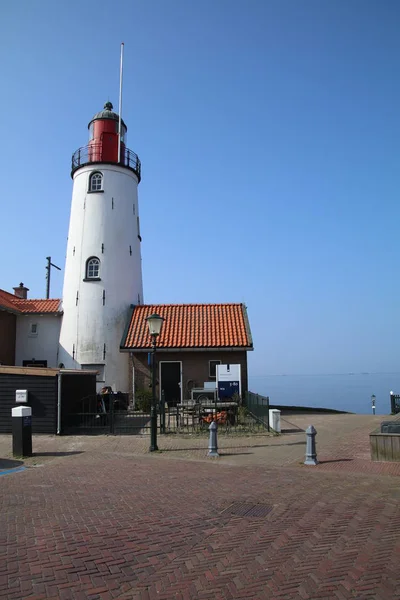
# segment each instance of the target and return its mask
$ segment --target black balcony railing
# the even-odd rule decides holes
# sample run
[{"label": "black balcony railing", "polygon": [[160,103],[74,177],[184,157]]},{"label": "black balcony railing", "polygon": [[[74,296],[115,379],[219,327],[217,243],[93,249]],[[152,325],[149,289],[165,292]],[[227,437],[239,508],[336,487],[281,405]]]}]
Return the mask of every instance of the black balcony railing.
[{"label": "black balcony railing", "polygon": [[104,154],[102,144],[92,144],[80,148],[72,154],[71,173],[71,177],[78,168],[89,164],[104,163],[118,164],[126,167],[132,170],[137,175],[139,182],[141,178],[141,163],[137,154],[125,147],[121,148],[120,162],[111,160],[109,156],[109,151]]}]

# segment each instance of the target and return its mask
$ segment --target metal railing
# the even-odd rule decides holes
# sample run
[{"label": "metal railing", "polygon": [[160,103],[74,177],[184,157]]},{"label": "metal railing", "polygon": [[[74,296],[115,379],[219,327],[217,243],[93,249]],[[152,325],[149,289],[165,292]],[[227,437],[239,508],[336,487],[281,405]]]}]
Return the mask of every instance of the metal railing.
[{"label": "metal railing", "polygon": [[257,420],[261,423],[263,423],[266,428],[270,431],[269,420],[269,416],[270,402],[269,397],[265,397],[261,395],[250,392],[247,392],[245,399],[245,405],[249,413]]},{"label": "metal railing", "polygon": [[[164,401],[158,402],[158,428],[161,434],[176,433],[202,433],[208,435],[210,425],[213,421],[217,422],[220,433],[264,433],[269,430],[269,398],[248,392],[242,401],[238,396],[237,401],[218,401],[212,404],[207,398],[205,403],[188,401],[176,406],[170,406]],[[74,402],[63,412],[62,425],[63,434],[81,434],[85,435],[102,434],[111,434],[150,435],[150,406],[135,407],[130,403],[128,394],[116,393],[118,394],[99,394],[88,396]]]},{"label": "metal railing", "polygon": [[120,435],[125,434],[135,435],[148,434],[150,431],[150,413],[139,412],[130,410],[129,398],[129,394],[118,393],[116,394],[99,394],[88,396],[77,401],[63,414],[62,425],[62,429],[63,433],[76,435],[80,434],[85,435],[108,434]]},{"label": "metal railing", "polygon": [[88,164],[105,163],[111,162],[115,164],[119,164],[130,169],[137,175],[139,182],[141,178],[141,163],[139,158],[136,153],[121,145],[121,155],[119,163],[115,160],[110,161],[103,151],[103,145],[99,143],[93,143],[80,148],[73,153],[71,164],[71,176],[79,168]]}]

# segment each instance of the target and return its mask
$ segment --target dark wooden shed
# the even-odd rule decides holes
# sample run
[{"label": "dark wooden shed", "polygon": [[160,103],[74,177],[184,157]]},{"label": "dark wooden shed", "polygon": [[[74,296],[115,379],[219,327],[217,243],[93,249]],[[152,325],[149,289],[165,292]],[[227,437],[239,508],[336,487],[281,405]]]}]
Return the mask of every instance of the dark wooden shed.
[{"label": "dark wooden shed", "polygon": [[16,405],[16,390],[28,390],[28,404],[32,409],[32,434],[51,434],[62,433],[62,415],[69,411],[76,401],[84,397],[96,394],[96,371],[81,371],[32,367],[22,367],[0,366],[0,433],[12,433],[12,422],[11,411]]}]

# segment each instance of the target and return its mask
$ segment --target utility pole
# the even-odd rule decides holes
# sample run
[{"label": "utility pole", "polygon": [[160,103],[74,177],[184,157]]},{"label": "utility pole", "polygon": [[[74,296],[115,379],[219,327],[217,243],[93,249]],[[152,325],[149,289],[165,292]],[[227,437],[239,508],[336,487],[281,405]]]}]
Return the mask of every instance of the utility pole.
[{"label": "utility pole", "polygon": [[46,299],[50,299],[50,285],[51,267],[53,267],[61,271],[61,268],[51,262],[51,257],[46,257],[47,263],[46,269],[47,273],[46,274]]}]

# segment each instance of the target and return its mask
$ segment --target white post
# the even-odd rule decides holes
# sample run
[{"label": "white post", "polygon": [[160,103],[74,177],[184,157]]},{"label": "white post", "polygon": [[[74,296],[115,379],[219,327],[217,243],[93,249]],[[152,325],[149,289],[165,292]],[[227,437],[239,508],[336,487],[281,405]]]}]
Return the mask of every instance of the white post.
[{"label": "white post", "polygon": [[121,45],[120,64],[120,76],[119,99],[119,112],[118,135],[118,163],[120,163],[121,157],[121,137],[122,115],[122,92],[123,70],[123,60],[124,44],[122,41]]},{"label": "white post", "polygon": [[269,423],[270,429],[271,429],[276,433],[281,433],[281,424],[280,419],[281,411],[276,409],[270,409],[269,412]]}]

